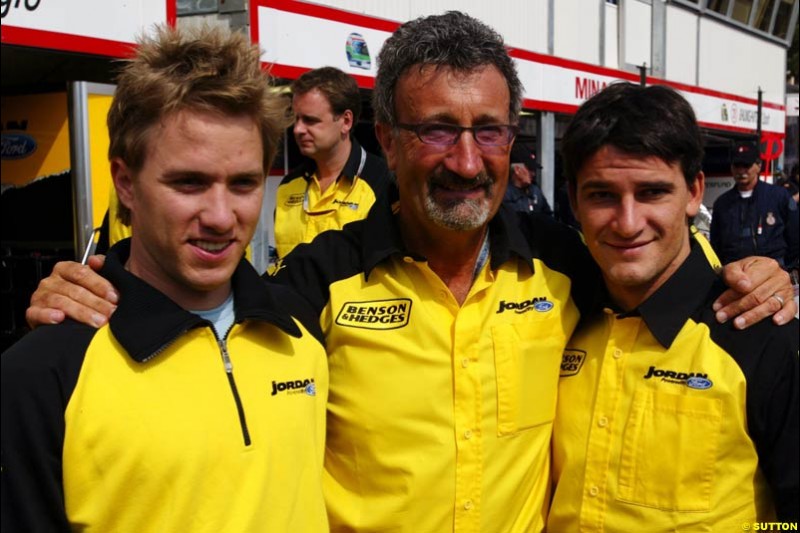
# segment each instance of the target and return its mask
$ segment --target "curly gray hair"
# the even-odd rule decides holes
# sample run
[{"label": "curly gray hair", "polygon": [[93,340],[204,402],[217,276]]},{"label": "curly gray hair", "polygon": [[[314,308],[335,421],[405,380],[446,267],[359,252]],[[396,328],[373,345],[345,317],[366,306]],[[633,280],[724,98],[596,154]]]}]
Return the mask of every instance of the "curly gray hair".
[{"label": "curly gray hair", "polygon": [[373,106],[376,122],[396,126],[395,107],[395,89],[400,78],[409,68],[433,65],[465,72],[487,65],[495,66],[506,80],[510,94],[509,120],[512,124],[517,122],[521,107],[522,87],[513,62],[506,49],[502,38],[496,31],[474,18],[461,12],[449,11],[444,14],[417,18],[400,26],[385,43],[377,58],[378,66],[373,97]]}]

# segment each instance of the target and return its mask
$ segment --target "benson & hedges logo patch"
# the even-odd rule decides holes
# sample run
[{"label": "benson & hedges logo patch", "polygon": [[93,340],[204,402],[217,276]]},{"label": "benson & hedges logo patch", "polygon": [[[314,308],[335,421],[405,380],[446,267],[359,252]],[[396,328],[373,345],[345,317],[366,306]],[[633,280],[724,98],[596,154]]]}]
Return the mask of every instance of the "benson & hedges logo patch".
[{"label": "benson & hedges logo patch", "polygon": [[586,352],[582,350],[572,349],[566,348],[563,353],[560,374],[561,377],[565,377],[577,375],[581,368],[586,358]]},{"label": "benson & hedges logo patch", "polygon": [[361,302],[347,302],[343,304],[336,319],[336,324],[343,326],[377,330],[387,330],[405,327],[409,321],[412,303],[410,299],[392,299]]}]

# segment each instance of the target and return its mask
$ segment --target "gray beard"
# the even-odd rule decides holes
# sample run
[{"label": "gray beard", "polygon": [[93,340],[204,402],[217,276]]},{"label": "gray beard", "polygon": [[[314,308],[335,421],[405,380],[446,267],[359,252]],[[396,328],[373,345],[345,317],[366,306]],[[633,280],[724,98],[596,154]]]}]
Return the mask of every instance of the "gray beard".
[{"label": "gray beard", "polygon": [[459,231],[465,231],[477,229],[485,225],[489,218],[490,211],[489,198],[485,198],[478,200],[463,200],[453,204],[445,206],[435,202],[431,196],[425,198],[425,212],[432,221],[439,226],[449,229]]}]

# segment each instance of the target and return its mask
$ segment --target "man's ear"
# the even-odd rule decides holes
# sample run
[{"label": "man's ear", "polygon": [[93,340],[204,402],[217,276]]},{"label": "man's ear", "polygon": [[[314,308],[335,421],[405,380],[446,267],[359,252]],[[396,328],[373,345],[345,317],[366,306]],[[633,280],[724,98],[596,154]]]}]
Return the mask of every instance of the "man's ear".
[{"label": "man's ear", "polygon": [[120,203],[131,210],[134,196],[133,191],[133,182],[134,178],[133,173],[123,160],[118,157],[111,158],[111,170],[112,178]]},{"label": "man's ear", "polygon": [[688,186],[689,196],[689,201],[687,202],[686,213],[687,217],[692,218],[697,215],[701,203],[703,199],[705,187],[704,174],[701,170],[696,176],[692,184]]},{"label": "man's ear", "polygon": [[389,124],[378,122],[375,126],[375,130],[376,136],[382,148],[385,158],[386,156],[387,165],[390,170],[395,170],[396,162],[397,139],[396,139],[394,130]]},{"label": "man's ear", "polygon": [[353,112],[349,109],[344,111],[340,117],[343,120],[341,133],[345,136],[348,136],[351,132],[354,127],[354,119]]}]

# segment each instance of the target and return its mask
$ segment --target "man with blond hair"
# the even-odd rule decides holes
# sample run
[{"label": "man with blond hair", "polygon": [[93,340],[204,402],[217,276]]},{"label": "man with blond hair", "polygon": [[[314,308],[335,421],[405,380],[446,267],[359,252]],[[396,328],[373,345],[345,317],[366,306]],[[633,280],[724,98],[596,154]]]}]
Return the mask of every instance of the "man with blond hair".
[{"label": "man with blond hair", "polygon": [[243,256],[258,221],[268,169],[285,125],[285,106],[269,87],[269,77],[260,69],[259,52],[244,36],[206,28],[189,33],[163,28],[141,42],[135,57],[123,68],[109,116],[111,170],[123,217],[132,224],[133,236],[111,247],[101,274],[120,291],[120,305],[109,323],[98,330],[72,322],[37,329],[2,355],[2,527],[4,531],[65,531],[164,532],[327,531],[327,522],[321,484],[327,391],[327,368],[317,317],[290,289],[264,284]]}]

